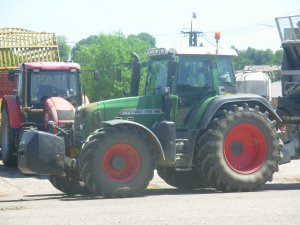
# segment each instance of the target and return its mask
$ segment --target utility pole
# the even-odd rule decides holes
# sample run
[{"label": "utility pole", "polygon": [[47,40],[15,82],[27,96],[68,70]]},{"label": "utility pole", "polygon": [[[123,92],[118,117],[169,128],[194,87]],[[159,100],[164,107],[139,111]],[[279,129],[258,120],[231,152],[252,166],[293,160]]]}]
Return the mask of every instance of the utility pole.
[{"label": "utility pole", "polygon": [[195,12],[193,12],[192,15],[191,24],[190,31],[182,31],[182,33],[186,35],[188,34],[189,36],[189,46],[192,47],[197,47],[197,41],[198,35],[202,34],[203,33],[195,30],[193,30],[193,19],[196,19],[197,17]]}]

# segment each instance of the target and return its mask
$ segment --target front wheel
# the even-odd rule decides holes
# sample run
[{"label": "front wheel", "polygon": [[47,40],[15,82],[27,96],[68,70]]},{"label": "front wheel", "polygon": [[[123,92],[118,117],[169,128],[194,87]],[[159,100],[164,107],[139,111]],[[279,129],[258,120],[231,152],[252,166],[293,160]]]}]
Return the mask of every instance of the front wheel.
[{"label": "front wheel", "polygon": [[66,176],[56,175],[50,175],[49,174],[48,179],[50,182],[55,188],[68,195],[84,194],[88,194],[89,192],[85,185],[80,179],[80,177],[77,171],[70,171]]},{"label": "front wheel", "polygon": [[1,135],[2,140],[1,147],[1,153],[3,164],[6,166],[10,166],[15,167],[17,164],[17,156],[13,154],[16,152],[14,141],[14,130],[10,127],[9,116],[8,112],[6,107],[5,106],[2,112],[2,119],[1,130],[2,128]]},{"label": "front wheel", "polygon": [[101,194],[106,197],[130,197],[138,194],[146,188],[153,177],[154,167],[154,152],[151,144],[143,134],[132,128],[121,126],[116,127],[109,127],[98,130],[89,136],[83,148],[79,157],[80,172],[88,188],[95,194]]},{"label": "front wheel", "polygon": [[230,110],[219,111],[210,123],[207,130],[199,139],[197,145],[197,166],[201,173],[206,176],[209,181],[218,189],[224,191],[253,191],[258,189],[268,181],[272,181],[273,173],[278,170],[278,165],[280,158],[280,154],[279,137],[276,133],[275,121],[271,122],[267,112],[260,111],[258,106],[249,107],[246,103],[244,106],[234,107]]}]

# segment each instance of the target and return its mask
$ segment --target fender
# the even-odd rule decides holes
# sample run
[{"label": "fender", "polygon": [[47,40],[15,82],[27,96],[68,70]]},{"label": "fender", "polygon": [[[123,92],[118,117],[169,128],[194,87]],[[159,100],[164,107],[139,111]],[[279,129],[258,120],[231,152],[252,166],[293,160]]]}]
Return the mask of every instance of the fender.
[{"label": "fender", "polygon": [[105,126],[121,126],[123,125],[135,128],[136,129],[145,134],[150,140],[153,143],[156,154],[157,163],[159,163],[163,161],[165,161],[165,157],[164,152],[162,146],[160,142],[156,136],[151,130],[144,126],[138,123],[131,121],[118,119],[117,120],[113,120],[102,122],[105,128]]},{"label": "fender", "polygon": [[[45,112],[44,125],[45,129],[48,130],[47,126],[49,121],[51,120],[55,122],[56,126],[58,126],[61,124],[74,124],[75,114],[75,109],[71,103],[64,99],[60,97],[52,97],[47,99],[46,99],[44,103],[44,114]],[[54,132],[56,134],[58,133],[58,129],[56,128],[55,127]]]},{"label": "fender", "polygon": [[22,123],[20,110],[16,95],[5,95],[2,100],[1,108],[1,112],[6,104],[7,108],[9,114],[10,126],[12,128],[20,128],[21,124]]},{"label": "fender", "polygon": [[277,114],[269,102],[264,98],[258,95],[248,95],[244,94],[242,95],[220,96],[215,98],[209,105],[206,109],[200,121],[199,126],[200,129],[206,129],[209,123],[217,111],[224,106],[229,105],[245,103],[258,105],[261,109],[268,111],[270,119],[275,120],[279,123],[283,122],[282,121],[280,117]]}]

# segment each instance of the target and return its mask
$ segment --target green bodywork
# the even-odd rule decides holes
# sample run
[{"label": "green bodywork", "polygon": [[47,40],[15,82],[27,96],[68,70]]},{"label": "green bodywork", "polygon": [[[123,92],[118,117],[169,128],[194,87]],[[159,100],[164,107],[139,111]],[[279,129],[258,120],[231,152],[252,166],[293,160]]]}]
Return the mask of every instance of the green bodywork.
[{"label": "green bodywork", "polygon": [[[76,122],[80,130],[82,140],[84,140],[95,130],[101,127],[101,122],[118,119],[133,121],[143,125],[151,129],[156,122],[164,120],[169,120],[175,122],[177,130],[186,131],[197,129],[200,121],[208,105],[219,95],[220,75],[221,69],[217,67],[218,63],[215,55],[177,55],[172,58],[169,53],[165,55],[151,58],[145,89],[145,95],[132,97],[127,97],[97,102],[81,107],[78,120]],[[201,81],[200,76],[196,75],[196,71],[200,65],[203,75],[207,71],[208,77]],[[171,102],[170,106],[169,115],[166,115],[165,108],[165,101],[167,94]],[[229,85],[235,86],[235,80],[232,76]],[[223,57],[225,60],[229,59],[231,64],[231,57]],[[230,63],[230,73],[233,74],[232,66]],[[165,91],[166,86],[171,91]],[[169,63],[173,59],[174,63]],[[207,67],[205,72],[204,66]],[[182,71],[189,70],[186,72]]]}]

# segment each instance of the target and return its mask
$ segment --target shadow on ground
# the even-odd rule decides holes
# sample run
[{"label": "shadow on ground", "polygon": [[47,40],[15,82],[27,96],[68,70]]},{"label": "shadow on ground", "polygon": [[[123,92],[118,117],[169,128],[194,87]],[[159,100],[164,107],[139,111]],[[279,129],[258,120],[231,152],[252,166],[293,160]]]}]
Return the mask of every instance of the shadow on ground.
[{"label": "shadow on ground", "polygon": [[7,167],[2,164],[2,162],[1,161],[0,168],[0,177],[13,178],[22,178],[33,177],[37,179],[47,179],[47,177],[46,176],[38,175],[32,175],[22,174],[20,170],[18,168],[14,167]]},{"label": "shadow on ground", "polygon": [[[65,201],[72,201],[95,200],[108,200],[101,196],[87,195],[76,195],[72,196],[61,193],[56,193],[54,194],[47,194],[25,195],[19,199],[9,200],[9,199],[2,201],[1,199],[0,202],[15,202],[36,201],[54,200]],[[193,190],[182,190],[174,188],[158,188],[156,189],[148,189],[143,192],[139,195],[133,198],[144,198],[150,196],[173,195],[182,195],[203,194],[228,194],[228,193],[224,193],[216,190],[212,188],[208,188]],[[300,183],[271,183],[267,184],[260,190],[257,192],[272,191],[279,191],[300,190]],[[242,194],[240,193],[229,193],[231,194]]]}]

